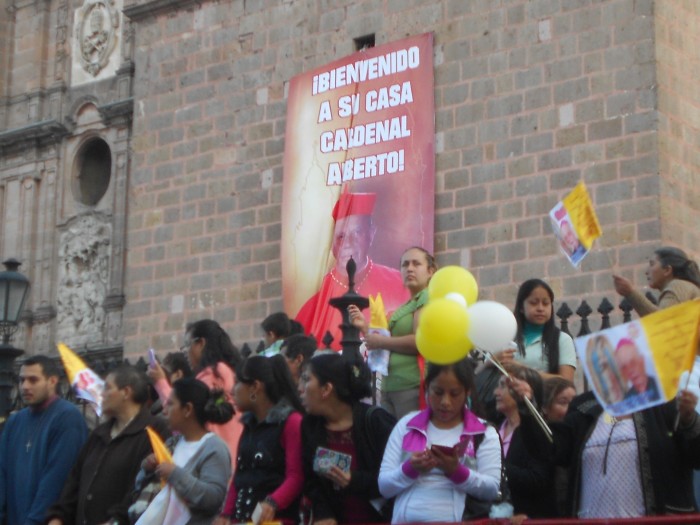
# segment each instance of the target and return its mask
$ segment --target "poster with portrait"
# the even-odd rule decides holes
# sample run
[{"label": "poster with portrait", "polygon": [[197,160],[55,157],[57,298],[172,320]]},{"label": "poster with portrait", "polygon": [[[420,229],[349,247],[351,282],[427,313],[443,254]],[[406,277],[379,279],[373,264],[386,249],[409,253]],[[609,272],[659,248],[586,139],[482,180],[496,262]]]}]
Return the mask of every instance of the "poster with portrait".
[{"label": "poster with portrait", "polygon": [[416,244],[432,252],[434,217],[434,108],[433,34],[424,34],[364,50],[292,78],[289,85],[283,176],[281,251],[284,309],[320,340],[328,330],[334,338],[333,349],[340,346],[340,314],[328,305],[328,300],[347,291],[347,262],[351,256],[357,267],[354,290],[364,296],[381,294],[388,314],[409,298],[399,272],[400,257],[404,250]]},{"label": "poster with portrait", "polygon": [[700,302],[695,301],[678,305],[621,325],[575,339],[575,343],[579,360],[583,365],[585,374],[598,400],[608,413],[617,417],[629,414],[673,399],[679,389],[679,378],[682,372],[689,370],[692,365],[698,338],[698,325],[700,321]]},{"label": "poster with portrait", "polygon": [[578,267],[590,250],[594,240],[600,236],[602,232],[591,200],[584,182],[580,182],[570,193],[551,210],[549,214],[553,231],[561,251],[574,267]]}]

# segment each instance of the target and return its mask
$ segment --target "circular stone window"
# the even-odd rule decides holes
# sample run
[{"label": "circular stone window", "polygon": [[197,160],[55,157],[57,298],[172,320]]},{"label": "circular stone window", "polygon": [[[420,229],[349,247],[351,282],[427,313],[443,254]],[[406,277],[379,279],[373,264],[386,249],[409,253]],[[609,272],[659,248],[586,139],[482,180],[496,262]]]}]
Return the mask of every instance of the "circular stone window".
[{"label": "circular stone window", "polygon": [[83,145],[78,154],[76,165],[78,170],[74,191],[77,200],[88,206],[95,206],[105,194],[109,185],[111,174],[111,152],[107,143],[101,139],[93,139]]}]

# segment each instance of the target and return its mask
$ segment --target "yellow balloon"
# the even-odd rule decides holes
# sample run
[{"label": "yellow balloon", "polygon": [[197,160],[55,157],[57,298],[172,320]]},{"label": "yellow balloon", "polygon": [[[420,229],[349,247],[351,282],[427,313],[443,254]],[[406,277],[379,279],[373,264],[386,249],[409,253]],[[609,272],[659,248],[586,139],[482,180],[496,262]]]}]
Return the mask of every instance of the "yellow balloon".
[{"label": "yellow balloon", "polygon": [[416,333],[416,343],[419,350],[426,360],[432,363],[442,365],[451,364],[461,360],[469,353],[473,346],[467,337],[463,337],[461,341],[448,345],[443,343],[438,345],[426,340],[419,328]]},{"label": "yellow balloon", "polygon": [[475,277],[467,270],[458,266],[447,266],[440,269],[431,277],[428,288],[429,298],[431,301],[439,298],[442,298],[451,293],[457,293],[463,296],[469,306],[476,302],[478,295],[478,287]]},{"label": "yellow balloon", "polygon": [[469,315],[466,308],[453,300],[441,298],[429,302],[422,310],[416,335],[416,344],[419,351],[427,361],[439,364],[449,364],[458,361],[466,356],[472,347],[467,335],[469,327]]}]

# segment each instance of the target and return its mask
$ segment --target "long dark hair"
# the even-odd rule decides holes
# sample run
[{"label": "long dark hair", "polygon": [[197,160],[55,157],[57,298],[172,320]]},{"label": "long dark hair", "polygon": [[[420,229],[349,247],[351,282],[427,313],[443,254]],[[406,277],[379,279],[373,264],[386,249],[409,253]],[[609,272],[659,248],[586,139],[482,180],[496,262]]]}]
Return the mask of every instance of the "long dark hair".
[{"label": "long dark hair", "polygon": [[204,319],[187,325],[186,332],[190,334],[193,340],[202,338],[206,341],[199,366],[201,370],[208,367],[213,367],[214,373],[218,375],[216,368],[218,363],[222,362],[227,365],[233,370],[239,365],[242,359],[240,352],[236,346],[234,345],[226,331],[216,321],[209,319]]},{"label": "long dark hair", "polygon": [[659,248],[654,252],[663,267],[671,267],[674,278],[684,280],[694,284],[700,289],[700,270],[697,263],[689,258],[683,250],[673,247],[667,246]]},{"label": "long dark hair", "polygon": [[244,360],[236,370],[236,380],[247,385],[259,380],[264,386],[267,397],[275,404],[284,399],[297,411],[303,413],[303,407],[298,396],[296,386],[292,378],[285,359],[282,355],[278,354],[268,358],[260,355],[252,356]]},{"label": "long dark hair", "polygon": [[542,342],[542,354],[546,359],[548,366],[548,373],[559,374],[559,338],[560,330],[555,326],[554,319],[554,294],[550,286],[544,281],[540,279],[531,279],[523,282],[518,291],[514,312],[517,323],[516,341],[520,355],[525,356],[524,331],[524,327],[527,322],[524,311],[524,304],[526,300],[535,289],[541,287],[546,291],[550,298],[552,311],[549,320],[543,325]]},{"label": "long dark hair", "polygon": [[338,353],[318,355],[309,360],[310,370],[322,386],[330,382],[334,387],[337,396],[340,401],[353,406],[362,399],[371,395],[371,372],[365,363],[361,361],[349,361]]},{"label": "long dark hair", "polygon": [[224,394],[221,390],[210,390],[208,386],[200,380],[193,378],[184,378],[174,382],[172,386],[174,393],[181,405],[192,404],[196,419],[203,428],[207,422],[222,424],[228,422],[233,416],[235,412],[233,405],[226,400]]}]

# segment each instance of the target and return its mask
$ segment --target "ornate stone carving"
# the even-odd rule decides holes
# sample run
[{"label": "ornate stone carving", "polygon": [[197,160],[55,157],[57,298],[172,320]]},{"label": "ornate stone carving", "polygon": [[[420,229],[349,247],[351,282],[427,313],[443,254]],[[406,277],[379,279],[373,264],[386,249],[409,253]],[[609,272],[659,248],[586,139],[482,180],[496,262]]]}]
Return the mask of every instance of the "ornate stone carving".
[{"label": "ornate stone carving", "polygon": [[61,235],[59,253],[59,283],[57,297],[57,339],[74,345],[93,344],[104,341],[105,316],[104,303],[109,285],[109,263],[111,255],[111,225],[96,214],[82,215],[72,220]]},{"label": "ornate stone carving", "polygon": [[119,13],[114,4],[114,0],[86,0],[78,12],[78,23],[76,29],[76,36],[80,53],[81,64],[88,73],[95,76],[108,64],[111,55],[115,48],[117,40],[117,29],[119,25]]}]

